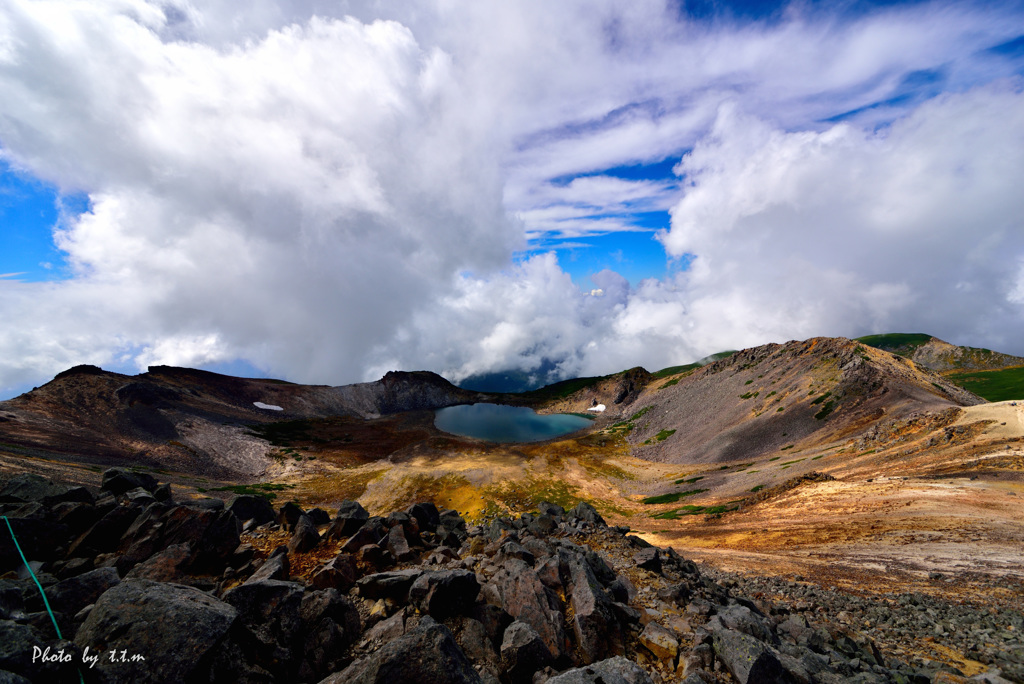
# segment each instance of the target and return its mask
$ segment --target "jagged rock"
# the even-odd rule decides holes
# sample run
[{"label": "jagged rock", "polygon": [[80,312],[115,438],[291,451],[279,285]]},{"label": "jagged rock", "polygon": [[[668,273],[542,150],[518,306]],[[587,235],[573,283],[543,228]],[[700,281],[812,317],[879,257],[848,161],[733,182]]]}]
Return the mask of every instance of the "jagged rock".
[{"label": "jagged rock", "polygon": [[779,643],[778,637],[764,618],[745,606],[736,604],[721,608],[710,620],[707,628],[712,631],[720,626],[752,636],[760,641],[775,645]]},{"label": "jagged rock", "polygon": [[417,521],[418,526],[421,531],[435,532],[440,520],[440,515],[438,510],[433,503],[425,502],[411,505],[405,512]]},{"label": "jagged rock", "polygon": [[153,496],[157,501],[169,503],[173,501],[173,495],[172,488],[170,483],[166,483],[157,487],[153,492]]},{"label": "jagged rock", "polygon": [[373,544],[376,545],[384,538],[388,531],[384,526],[381,518],[375,516],[364,522],[355,533],[344,542],[341,549],[350,553],[354,553],[364,546]]},{"label": "jagged rock", "polygon": [[570,521],[583,522],[587,522],[596,526],[607,526],[604,520],[593,506],[585,502],[581,502],[565,515]]},{"label": "jagged rock", "polygon": [[247,495],[240,495],[233,500],[229,509],[240,521],[255,520],[257,525],[265,524],[275,520],[275,513],[271,504],[267,498],[261,496]]},{"label": "jagged rock", "polygon": [[316,547],[320,542],[320,536],[311,518],[307,515],[303,514],[299,518],[294,527],[294,532],[288,543],[288,550],[292,553],[304,553],[309,551]]},{"label": "jagged rock", "polygon": [[304,592],[302,585],[294,582],[268,580],[256,582],[250,582],[233,588],[224,593],[222,600],[237,610],[238,620],[255,639],[257,643],[246,645],[251,658],[258,666],[278,677],[287,677],[288,673],[293,671],[302,652],[303,625],[301,611]]},{"label": "jagged rock", "polygon": [[530,521],[526,527],[529,531],[538,536],[546,536],[554,532],[558,527],[557,522],[550,515],[541,514]]},{"label": "jagged rock", "polygon": [[642,549],[633,555],[633,562],[638,567],[657,574],[661,573],[662,566],[660,550],[654,547],[649,547]]},{"label": "jagged rock", "polygon": [[767,684],[782,683],[786,681],[785,671],[775,653],[766,645],[752,636],[730,629],[724,628],[713,631],[714,651],[725,667],[740,684]]},{"label": "jagged rock", "polygon": [[547,684],[655,684],[650,676],[637,664],[621,656],[617,656],[587,666],[569,670],[547,680]]},{"label": "jagged rock", "polygon": [[50,607],[55,611],[73,616],[87,605],[93,603],[106,591],[121,581],[115,568],[100,568],[62,581],[46,589],[46,594]]},{"label": "jagged rock", "polygon": [[565,517],[565,510],[560,506],[556,504],[544,501],[538,504],[537,508],[540,514],[549,516],[557,521]]},{"label": "jagged rock", "polygon": [[497,606],[487,603],[476,603],[471,610],[470,616],[481,623],[488,638],[495,649],[500,649],[505,630],[515,620],[507,611]]},{"label": "jagged rock", "polygon": [[97,521],[92,527],[73,542],[68,552],[68,556],[83,555],[95,555],[105,552],[111,552],[118,548],[122,536],[142,512],[142,508],[137,506],[117,506]]},{"label": "jagged rock", "polygon": [[358,549],[355,554],[358,561],[362,564],[378,570],[382,570],[390,564],[391,557],[389,552],[376,544],[366,544]]},{"label": "jagged rock", "polygon": [[0,684],[32,684],[30,680],[15,673],[4,670],[0,670]]},{"label": "jagged rock", "polygon": [[306,515],[310,518],[314,525],[318,527],[322,525],[325,525],[331,522],[331,517],[326,511],[318,507],[316,507],[306,512]]},{"label": "jagged rock", "polygon": [[409,543],[406,538],[403,526],[399,525],[394,525],[389,531],[385,541],[387,549],[395,560],[399,562],[405,562],[413,559],[417,554],[411,550]]},{"label": "jagged rock", "polygon": [[75,637],[76,646],[104,653],[111,650],[124,651],[130,656],[142,656],[146,661],[134,662],[111,662],[106,658],[100,658],[95,669],[104,681],[113,683],[198,681],[207,680],[211,660],[237,618],[236,608],[193,587],[135,579],[123,581],[106,592],[99,598]]},{"label": "jagged rock", "polygon": [[[38,519],[13,517],[8,516],[7,520],[14,532],[22,551],[29,560],[51,560],[57,558],[61,550],[66,547],[70,534],[69,528],[65,525]],[[22,566],[22,562],[6,524],[0,521],[0,573]]]},{"label": "jagged rock", "polygon": [[474,573],[466,570],[444,570],[432,572],[426,572],[419,576],[411,586],[408,593],[409,601],[416,609],[437,619],[465,613],[472,607],[480,590],[480,586]]},{"label": "jagged rock", "polygon": [[517,559],[526,563],[532,567],[535,563],[535,556],[522,545],[511,540],[504,543],[500,548],[495,560],[500,563],[510,559]]},{"label": "jagged rock", "polygon": [[369,514],[358,502],[346,500],[341,503],[335,517],[325,534],[326,538],[333,541],[347,539],[357,532],[369,518]]},{"label": "jagged rock", "polygon": [[426,616],[420,624],[403,635],[391,641],[372,654],[356,661],[344,670],[322,680],[320,684],[396,684],[400,682],[421,682],[435,684],[479,684],[482,680],[455,641],[449,629]]},{"label": "jagged rock", "polygon": [[68,526],[70,534],[77,536],[94,524],[99,518],[100,514],[94,505],[86,502],[62,502],[53,506],[51,510],[55,521]]},{"label": "jagged rock", "polygon": [[110,468],[102,474],[101,490],[109,492],[115,496],[137,488],[141,488],[149,492],[155,491],[158,485],[157,480],[152,476],[146,473],[134,472],[121,468]]},{"label": "jagged rock", "polygon": [[184,574],[192,554],[191,546],[186,542],[172,545],[132,568],[125,576],[126,579],[146,579],[164,582],[172,582],[180,578]]},{"label": "jagged rock", "polygon": [[567,649],[568,644],[564,620],[557,598],[552,591],[544,586],[533,569],[522,561],[514,559],[504,562],[489,584],[494,587],[501,601],[501,607],[514,618],[527,623],[541,636],[553,659],[560,657]]},{"label": "jagged rock", "polygon": [[124,574],[138,563],[150,557],[160,550],[176,544],[188,543],[193,554],[188,563],[189,571],[199,572],[221,573],[240,542],[241,524],[231,511],[198,509],[188,506],[177,506],[170,508],[151,507],[125,532],[118,549],[121,555],[117,565]]},{"label": "jagged rock", "polygon": [[512,684],[519,684],[531,682],[535,672],[552,663],[553,659],[549,650],[540,636],[529,624],[521,621],[515,621],[505,630],[500,650],[501,659],[506,671],[506,675]]},{"label": "jagged rock", "polygon": [[678,652],[679,643],[674,634],[654,621],[647,624],[638,638],[641,644],[659,659],[674,662]]},{"label": "jagged rock", "polygon": [[416,580],[425,572],[420,569],[415,568],[404,570],[371,574],[359,579],[357,583],[360,596],[373,599],[384,598],[390,598],[404,602],[407,598],[411,587]]},{"label": "jagged rock", "polygon": [[20,583],[10,580],[4,580],[0,579],[0,620],[4,620],[9,619],[12,614],[17,611],[22,611],[24,606],[23,593],[23,589]]},{"label": "jagged rock", "polygon": [[350,554],[342,553],[332,559],[318,570],[313,576],[311,582],[314,587],[325,589],[332,588],[345,592],[353,586],[358,578],[355,558]]},{"label": "jagged rock", "polygon": [[13,477],[0,488],[0,503],[13,502],[20,502],[41,501],[45,498],[51,496],[58,496],[66,492],[67,488],[38,475],[30,473],[21,473]]},{"label": "jagged rock", "polygon": [[357,610],[349,600],[334,589],[308,593],[303,597],[300,612],[303,628],[300,640],[302,651],[301,662],[298,669],[298,680],[303,681],[317,681],[337,669],[343,664],[346,650],[358,637],[360,630],[360,620]]},{"label": "jagged rock", "polygon": [[615,580],[608,585],[608,590],[614,600],[621,603],[627,604],[633,600],[637,594],[637,590],[627,576],[621,576],[617,576]]},{"label": "jagged rock", "polygon": [[[80,653],[73,643],[65,640],[45,640],[39,632],[30,625],[18,624],[13,621],[0,620],[0,673],[8,673],[8,680],[14,682],[26,681],[45,682],[79,682],[75,666],[80,660]],[[68,656],[68,662],[44,662],[40,660],[32,661],[36,648],[55,654],[62,651]],[[52,626],[48,625],[49,634],[53,633]],[[0,683],[4,680],[0,675]]]},{"label": "jagged rock", "polygon": [[292,502],[288,502],[278,511],[277,520],[281,527],[286,531],[293,531],[299,519],[304,513],[299,506]]},{"label": "jagged rock", "polygon": [[286,547],[282,546],[277,548],[259,568],[243,584],[247,584],[270,580],[274,580],[287,581],[290,577],[290,564],[288,559]]},{"label": "jagged rock", "polygon": [[223,499],[208,497],[199,497],[201,498],[188,499],[181,502],[179,505],[202,510],[222,511],[226,509]]},{"label": "jagged rock", "polygon": [[571,567],[571,582],[572,586],[571,603],[573,610],[572,624],[579,648],[586,663],[593,663],[613,655],[621,655],[625,652],[622,632],[610,600],[601,587],[589,565],[584,562],[574,562]]}]

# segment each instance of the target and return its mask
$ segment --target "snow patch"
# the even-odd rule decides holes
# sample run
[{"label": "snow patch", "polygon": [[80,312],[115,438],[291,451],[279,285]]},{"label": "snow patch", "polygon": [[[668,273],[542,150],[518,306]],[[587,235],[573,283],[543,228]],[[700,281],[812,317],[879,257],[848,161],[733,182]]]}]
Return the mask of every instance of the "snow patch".
[{"label": "snow patch", "polygon": [[257,401],[252,403],[258,408],[277,411],[283,411],[282,407],[274,405],[266,404],[262,402]]},{"label": "snow patch", "polygon": [[607,407],[603,404],[598,404],[598,405],[591,407],[587,409],[588,411],[601,412],[605,411]]}]

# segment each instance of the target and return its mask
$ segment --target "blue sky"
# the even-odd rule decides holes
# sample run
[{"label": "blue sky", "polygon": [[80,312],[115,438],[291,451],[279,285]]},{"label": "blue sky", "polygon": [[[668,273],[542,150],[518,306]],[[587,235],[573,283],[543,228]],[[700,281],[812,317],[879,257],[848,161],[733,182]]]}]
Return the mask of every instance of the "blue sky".
[{"label": "blue sky", "polygon": [[1018,2],[586,2],[542,3],[344,2],[332,7],[273,0],[243,9],[221,0],[103,4],[14,0],[0,9],[0,277],[0,396],[11,395],[79,362],[133,373],[159,362],[334,384],[375,378],[392,368],[427,368],[456,379],[476,373],[555,366],[564,376],[685,363],[716,350],[814,336],[920,329],[960,343],[1024,353],[1024,211],[1012,179],[1023,177],[1024,6]]}]

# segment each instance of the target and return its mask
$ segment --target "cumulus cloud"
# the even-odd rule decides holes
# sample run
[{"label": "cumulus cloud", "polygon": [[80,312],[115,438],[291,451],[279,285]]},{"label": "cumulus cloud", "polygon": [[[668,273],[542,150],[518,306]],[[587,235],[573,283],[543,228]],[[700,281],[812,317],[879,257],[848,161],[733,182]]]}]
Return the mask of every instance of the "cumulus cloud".
[{"label": "cumulus cloud", "polygon": [[[119,0],[101,3],[12,0],[0,6],[0,154],[6,163],[90,200],[86,213],[61,218],[54,241],[66,253],[69,278],[42,284],[0,277],[0,387],[38,381],[77,362],[139,369],[150,363],[199,365],[243,359],[289,380],[340,383],[372,378],[391,368],[430,368],[458,377],[507,368],[535,369],[552,360],[562,375],[604,373],[640,363],[652,368],[684,362],[720,349],[804,336],[912,328],[1018,352],[1022,291],[1020,205],[1010,188],[1024,170],[1020,86],[1007,78],[1020,64],[984,51],[1013,36],[1014,8],[922,3],[850,16],[797,3],[772,23],[688,20],[670,2],[345,2],[256,2]],[[525,248],[636,228],[630,212],[672,209],[672,226],[660,236],[668,259],[693,259],[691,269],[633,286],[611,271],[592,276],[603,296],[581,293],[549,253],[513,262]],[[678,179],[632,180],[609,176],[609,168],[679,158]]]}]

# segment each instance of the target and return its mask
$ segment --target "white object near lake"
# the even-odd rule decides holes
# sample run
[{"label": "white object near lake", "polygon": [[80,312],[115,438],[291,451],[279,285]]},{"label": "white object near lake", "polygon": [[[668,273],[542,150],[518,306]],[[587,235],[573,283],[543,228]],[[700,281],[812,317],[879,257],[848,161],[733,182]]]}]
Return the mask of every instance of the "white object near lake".
[{"label": "white object near lake", "polygon": [[588,411],[601,412],[605,411],[607,407],[603,404],[598,404],[598,405],[591,407],[587,409]]},{"label": "white object near lake", "polygon": [[267,404],[262,402],[257,401],[253,403],[255,407],[262,409],[278,411],[283,411],[283,408],[279,406]]}]

